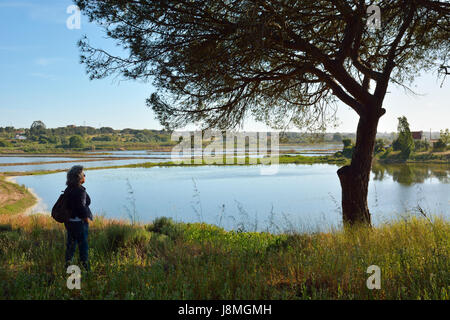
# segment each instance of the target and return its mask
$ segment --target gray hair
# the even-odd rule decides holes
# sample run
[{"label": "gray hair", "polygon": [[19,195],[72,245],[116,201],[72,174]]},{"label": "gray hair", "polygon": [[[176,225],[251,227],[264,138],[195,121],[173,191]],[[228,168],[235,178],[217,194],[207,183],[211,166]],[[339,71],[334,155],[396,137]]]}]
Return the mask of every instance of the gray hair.
[{"label": "gray hair", "polygon": [[67,178],[66,185],[69,186],[76,186],[80,185],[80,183],[83,177],[83,171],[84,167],[80,165],[74,165],[67,173]]}]

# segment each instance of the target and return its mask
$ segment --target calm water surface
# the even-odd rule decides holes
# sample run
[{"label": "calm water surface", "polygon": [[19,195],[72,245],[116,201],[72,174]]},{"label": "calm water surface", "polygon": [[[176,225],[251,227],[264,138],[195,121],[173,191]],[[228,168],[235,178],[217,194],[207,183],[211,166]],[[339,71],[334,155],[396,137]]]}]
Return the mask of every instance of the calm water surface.
[{"label": "calm water surface", "polygon": [[77,162],[59,163],[45,163],[33,165],[25,165],[3,166],[0,165],[0,172],[26,172],[30,171],[51,170],[68,169],[75,165],[81,165],[86,168],[100,167],[109,166],[115,166],[133,164],[149,162],[166,162],[171,160],[169,159],[156,159],[138,159],[116,160],[102,160],[86,162],[81,161]]},{"label": "calm water surface", "polygon": [[[172,156],[176,158],[181,159],[188,157],[202,157],[201,150],[194,150],[191,156],[181,153],[172,155],[172,152],[165,152],[145,150],[126,150],[124,151],[94,151],[86,153],[87,157],[99,158],[99,160],[94,162],[85,162],[79,161],[80,164],[87,168],[124,165],[148,162],[164,162],[173,161]],[[77,163],[77,160],[83,160],[67,156],[69,157],[50,157],[28,156],[24,157],[16,156],[11,157],[7,156],[5,157],[0,157],[0,172],[25,172],[45,170],[53,170],[68,169]],[[319,144],[317,145],[285,146],[280,146],[280,150],[294,150],[304,156],[316,156],[333,154],[335,152],[328,149],[341,148],[341,145],[331,144]],[[237,148],[236,151],[236,158],[245,158],[244,151],[251,152],[248,157],[255,158],[261,158],[265,154],[258,154],[254,152],[256,150],[246,150]],[[31,163],[34,162],[44,162],[40,164],[30,165],[22,165],[22,163]],[[45,162],[64,161],[70,161],[74,162],[64,163],[47,163]],[[117,157],[118,159],[114,160],[110,159],[100,159],[109,156]],[[136,159],[119,160],[123,157],[133,157]],[[99,156],[98,153],[109,153],[104,156]],[[3,164],[13,164],[18,164],[14,166],[6,166]],[[219,151],[215,154],[224,154]],[[227,154],[233,153],[231,152],[224,152]],[[322,153],[320,150],[324,150]]]},{"label": "calm water surface", "polygon": [[[341,221],[340,204],[340,186],[336,172],[339,166],[324,164],[312,165],[280,165],[278,173],[273,175],[261,175],[260,166],[222,166],[133,168],[111,169],[86,172],[87,177],[86,188],[92,199],[91,209],[97,214],[103,214],[107,217],[127,219],[133,212],[133,202],[136,209],[135,215],[141,222],[148,222],[159,216],[168,216],[180,221],[189,222],[202,221],[219,225],[229,229],[269,230],[274,232],[293,228],[299,230],[324,230],[332,226],[340,226]],[[450,166],[446,165],[374,165],[369,191],[369,204],[375,224],[397,218],[408,212],[414,213],[414,209],[419,205],[429,213],[450,217]],[[16,181],[33,189],[42,200],[37,210],[49,210],[65,186],[65,173],[47,175],[17,177]]]},{"label": "calm water surface", "polygon": [[15,156],[13,157],[9,157],[1,156],[0,159],[0,164],[13,163],[23,163],[42,162],[63,161],[74,161],[79,160],[79,158],[67,157],[19,157]]}]

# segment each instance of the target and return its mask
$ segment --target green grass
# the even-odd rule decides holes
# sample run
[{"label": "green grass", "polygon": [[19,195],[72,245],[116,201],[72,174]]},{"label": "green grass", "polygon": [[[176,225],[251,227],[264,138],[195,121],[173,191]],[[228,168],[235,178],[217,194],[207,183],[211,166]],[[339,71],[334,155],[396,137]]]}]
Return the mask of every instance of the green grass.
[{"label": "green grass", "polygon": [[[146,168],[158,166],[183,166],[226,165],[271,165],[271,157],[265,159],[245,157],[246,158],[236,158],[238,157],[229,158],[223,157],[223,161],[219,163],[214,162],[203,159],[199,163],[195,163],[194,161],[181,163],[183,164],[173,162],[151,163],[153,162],[126,165],[122,166],[115,166],[115,168],[125,167],[129,167],[133,168],[138,167],[142,167]],[[318,163],[339,164],[345,164],[349,162],[349,160],[345,158],[340,158],[332,156],[311,156],[311,157],[299,155],[294,156],[288,155],[281,155],[278,159],[278,164],[314,164]]]},{"label": "green grass", "polygon": [[416,162],[433,163],[450,163],[450,154],[441,153],[429,152],[412,153],[407,160],[402,157],[400,151],[394,151],[390,152],[382,153],[375,157],[376,161],[384,163],[402,163],[406,162],[406,163],[410,162],[412,163]]},{"label": "green grass", "polygon": [[1,175],[0,178],[0,192],[9,197],[14,193],[19,197],[15,200],[8,201],[2,204],[0,202],[0,215],[5,214],[13,214],[24,211],[28,208],[35,204],[37,200],[35,198],[27,189],[25,186],[6,181],[4,179]]},{"label": "green grass", "polygon": [[287,156],[280,156],[280,161],[279,159],[280,164],[287,164],[291,163],[298,164],[313,164],[320,163],[337,164],[342,165],[349,164],[351,160],[343,157],[327,156],[314,156],[310,157],[301,155],[293,156],[285,155]]},{"label": "green grass", "polygon": [[[415,218],[394,222],[370,229],[359,227],[325,233],[301,234],[273,234],[262,232],[248,232],[226,231],[216,226],[197,223],[187,224],[174,222],[168,218],[159,219],[148,225],[133,225],[96,217],[90,228],[90,247],[91,273],[82,275],[81,290],[69,290],[66,286],[67,275],[63,267],[64,245],[64,228],[47,216],[19,216],[1,215],[0,220],[0,299],[444,299],[449,300],[450,272],[449,257],[450,223],[440,219],[429,220]],[[370,290],[366,288],[367,269],[371,264],[381,267],[381,290]]]},{"label": "green grass", "polygon": [[[79,148],[72,148],[68,145],[64,145],[59,142],[57,143],[41,143],[37,141],[25,140],[27,141],[15,141],[10,135],[5,136],[0,134],[0,140],[7,141],[8,146],[0,147],[0,154],[18,153],[33,154],[40,154],[45,153],[60,154],[70,152],[81,152],[97,150],[107,151],[118,150],[142,150],[146,149],[153,150],[164,150],[169,151],[178,143],[174,141],[170,141],[168,134],[166,138],[169,140],[159,141],[140,142],[138,141],[84,141],[83,147]],[[93,137],[94,136],[100,136],[105,134],[95,134],[93,135],[85,135],[84,139]],[[77,134],[69,134],[61,137],[69,140],[70,137]]]}]

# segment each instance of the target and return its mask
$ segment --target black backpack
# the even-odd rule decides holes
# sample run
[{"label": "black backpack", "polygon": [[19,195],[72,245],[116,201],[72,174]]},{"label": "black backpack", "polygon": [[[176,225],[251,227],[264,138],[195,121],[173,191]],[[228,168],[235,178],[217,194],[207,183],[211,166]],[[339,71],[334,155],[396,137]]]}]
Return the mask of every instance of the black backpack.
[{"label": "black backpack", "polygon": [[68,198],[67,194],[68,194],[67,190],[61,194],[52,209],[51,214],[51,215],[57,222],[62,223],[66,222],[70,219],[71,215],[71,211],[68,205]]}]

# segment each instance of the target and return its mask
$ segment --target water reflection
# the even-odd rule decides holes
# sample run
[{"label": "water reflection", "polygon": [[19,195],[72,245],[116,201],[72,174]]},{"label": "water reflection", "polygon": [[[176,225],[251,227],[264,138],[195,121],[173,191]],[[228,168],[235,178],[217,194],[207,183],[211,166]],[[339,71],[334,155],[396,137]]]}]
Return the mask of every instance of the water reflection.
[{"label": "water reflection", "polygon": [[393,180],[403,185],[409,186],[414,184],[423,183],[427,180],[437,179],[440,183],[450,183],[450,164],[429,164],[419,163],[397,164],[384,164],[376,163],[372,166],[373,178],[375,180],[382,181],[391,176]]}]

